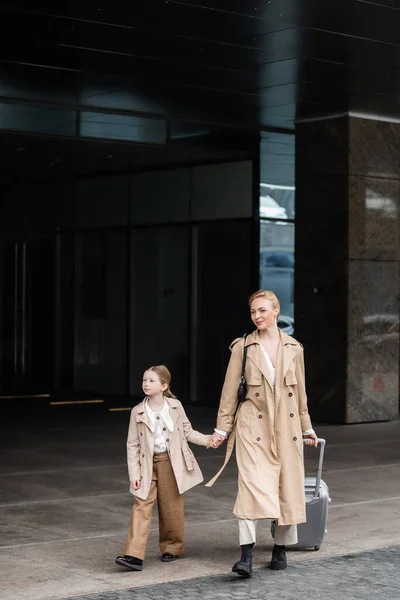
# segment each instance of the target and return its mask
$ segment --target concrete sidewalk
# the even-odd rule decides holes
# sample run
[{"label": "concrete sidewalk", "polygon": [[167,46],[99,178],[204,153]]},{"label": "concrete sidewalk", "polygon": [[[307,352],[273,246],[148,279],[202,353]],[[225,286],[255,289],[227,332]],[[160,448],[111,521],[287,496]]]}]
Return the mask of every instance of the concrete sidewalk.
[{"label": "concrete sidewalk", "polygon": [[400,600],[400,578],[399,574],[400,556],[400,545],[395,547],[315,561],[307,561],[303,563],[296,563],[283,572],[274,572],[264,568],[255,570],[252,579],[244,579],[232,574],[207,577],[112,592],[66,598],[62,600],[212,600],[218,599],[249,600],[265,600],[265,598],[276,598],[280,600],[365,600],[369,598],[381,598],[385,600]]},{"label": "concrete sidewalk", "polygon": [[[103,417],[88,419],[87,425],[59,419],[56,423],[42,423],[29,429],[0,427],[3,450],[0,454],[0,600],[52,600],[138,588],[137,598],[147,586],[222,574],[223,581],[239,555],[237,522],[232,513],[237,487],[235,463],[233,459],[212,489],[199,485],[185,495],[186,542],[184,558],[168,565],[159,561],[158,524],[154,516],[143,573],[131,573],[114,564],[115,556],[122,553],[130,517],[132,498],[128,491],[125,445],[129,413],[109,413]],[[335,557],[400,545],[400,421],[388,423],[351,426],[316,426],[317,434],[327,439],[324,479],[328,483],[332,500],[328,522],[328,533],[320,551],[293,551],[288,554],[290,568],[279,580],[269,571],[258,571],[255,578],[266,577],[266,581],[288,581],[304,572],[312,575],[327,558],[351,565],[357,562]],[[272,545],[269,523],[260,521],[253,568],[261,568],[269,561]],[[206,480],[214,474],[223,461],[223,450],[211,451],[193,446]],[[205,433],[211,432],[214,424],[214,410],[188,407],[188,412],[194,426]],[[317,454],[316,449],[306,449],[306,466],[309,473],[314,473]],[[318,592],[309,595],[325,598],[321,579],[317,586]]]}]

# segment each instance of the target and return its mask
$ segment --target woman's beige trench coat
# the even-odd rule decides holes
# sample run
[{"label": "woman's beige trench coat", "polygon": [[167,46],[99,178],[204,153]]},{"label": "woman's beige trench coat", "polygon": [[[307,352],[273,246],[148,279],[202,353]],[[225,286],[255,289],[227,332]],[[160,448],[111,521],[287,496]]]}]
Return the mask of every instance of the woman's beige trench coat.
[{"label": "woman's beige trench coat", "polygon": [[234,415],[237,405],[237,392],[240,380],[244,345],[242,337],[235,340],[230,347],[232,352],[222,392],[216,428],[230,433],[225,461],[221,471],[206,485],[210,488],[229,460],[236,438],[236,456],[238,468],[238,493],[233,513],[240,519],[277,519],[280,526],[305,522],[304,468],[302,432],[312,428],[307,406],[305,383],[303,348],[295,339],[280,331],[281,342],[279,346],[275,380],[275,394],[272,386],[268,367],[260,345],[258,330],[247,336],[246,343],[248,350],[245,374],[247,385],[247,399],[241,404],[235,419]]},{"label": "woman's beige trench coat", "polygon": [[[169,433],[167,441],[169,456],[180,495],[204,480],[199,466],[187,442],[203,446],[207,445],[208,436],[194,430],[180,401],[173,398],[166,398],[170,408],[171,417],[174,424],[174,431]],[[127,457],[130,482],[141,480],[141,487],[136,491],[131,484],[130,492],[141,499],[146,499],[149,493],[153,472],[154,436],[150,428],[145,407],[145,400],[132,409],[127,441]]]}]

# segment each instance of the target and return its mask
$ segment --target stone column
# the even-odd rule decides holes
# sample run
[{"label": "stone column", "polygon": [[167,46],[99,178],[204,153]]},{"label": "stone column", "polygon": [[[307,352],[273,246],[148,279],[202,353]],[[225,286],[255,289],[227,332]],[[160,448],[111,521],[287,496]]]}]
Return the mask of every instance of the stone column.
[{"label": "stone column", "polygon": [[399,332],[400,278],[400,124],[345,116],[296,124],[296,225],[295,336],[304,344],[310,408],[314,420],[341,423],[361,423],[397,419],[399,414]]}]

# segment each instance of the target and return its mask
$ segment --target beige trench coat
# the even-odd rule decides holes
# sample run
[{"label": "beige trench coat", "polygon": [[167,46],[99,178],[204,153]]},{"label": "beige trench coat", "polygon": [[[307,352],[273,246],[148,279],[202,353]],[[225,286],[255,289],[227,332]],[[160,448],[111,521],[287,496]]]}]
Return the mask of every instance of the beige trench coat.
[{"label": "beige trench coat", "polygon": [[211,486],[223,470],[230,457],[236,439],[236,456],[238,468],[238,493],[233,513],[240,519],[277,519],[280,526],[305,522],[304,468],[302,432],[312,428],[307,406],[303,351],[302,346],[293,338],[280,331],[280,343],[276,368],[275,392],[271,382],[269,370],[261,348],[257,330],[247,337],[246,342],[248,349],[245,374],[247,385],[247,399],[240,407],[234,420],[234,416],[237,405],[237,391],[240,381],[243,350],[242,337],[235,340],[231,346],[232,352],[222,392],[216,428],[230,433],[225,461],[221,470],[206,486]]},{"label": "beige trench coat", "polygon": [[[207,436],[193,429],[180,401],[176,399],[166,398],[170,408],[171,417],[174,424],[174,431],[168,434],[168,451],[180,495],[204,480],[198,464],[187,442],[207,446]],[[142,499],[146,499],[149,493],[153,471],[154,435],[150,428],[145,407],[145,399],[132,409],[127,441],[127,459],[130,482],[141,480],[141,488],[135,491],[131,484],[130,490],[132,494]]]}]

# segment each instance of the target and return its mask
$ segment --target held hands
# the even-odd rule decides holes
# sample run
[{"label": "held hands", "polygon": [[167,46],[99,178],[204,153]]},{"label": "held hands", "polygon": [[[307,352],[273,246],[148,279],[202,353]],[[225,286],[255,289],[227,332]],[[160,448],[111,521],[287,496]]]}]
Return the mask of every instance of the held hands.
[{"label": "held hands", "polygon": [[131,485],[133,486],[134,490],[136,490],[140,489],[141,485],[141,481],[139,480],[133,480],[135,481],[131,481]]},{"label": "held hands", "polygon": [[217,446],[215,441],[212,435],[211,435],[207,438],[207,442],[206,445],[207,449],[214,448],[212,449],[216,449],[219,446]]},{"label": "held hands", "polygon": [[312,446],[317,447],[318,445],[318,438],[314,431],[313,433],[305,434],[303,434],[303,439],[305,440],[305,444],[308,446]]},{"label": "held hands", "polygon": [[214,432],[208,439],[211,447],[215,449],[220,447],[227,438],[227,436],[225,436],[221,435],[216,432]]}]

